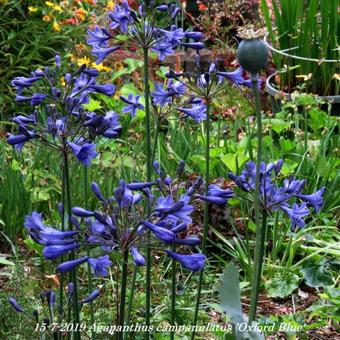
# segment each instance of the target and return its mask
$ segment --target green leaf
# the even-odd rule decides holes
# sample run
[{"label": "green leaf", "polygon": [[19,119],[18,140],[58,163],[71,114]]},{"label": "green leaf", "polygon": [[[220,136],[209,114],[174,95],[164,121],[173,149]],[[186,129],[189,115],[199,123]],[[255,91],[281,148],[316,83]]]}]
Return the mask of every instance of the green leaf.
[{"label": "green leaf", "polygon": [[201,172],[203,173],[205,169],[205,160],[204,156],[200,155],[194,155],[190,157],[191,161],[195,164],[194,165],[198,166]]},{"label": "green leaf", "polygon": [[322,259],[319,263],[317,263],[311,260],[305,262],[300,270],[307,285],[314,288],[323,287],[333,284],[332,275],[330,269],[330,265],[326,259]]},{"label": "green leaf", "polygon": [[238,169],[242,167],[243,165],[249,158],[248,154],[244,154],[243,152],[239,152],[232,154],[233,153],[229,153],[224,155],[220,158],[223,163],[234,173],[236,173]]},{"label": "green leaf", "polygon": [[279,142],[281,148],[284,153],[286,153],[292,151],[296,146],[296,145],[293,141],[286,139],[282,137]]},{"label": "green leaf", "polygon": [[13,158],[11,165],[12,170],[17,171],[21,170],[20,169],[20,166],[18,161],[14,159]]},{"label": "green leaf", "polygon": [[39,244],[38,244],[31,239],[26,239],[25,238],[24,243],[27,245],[28,249],[34,250],[39,254],[42,256],[43,246]]},{"label": "green leaf", "polygon": [[238,329],[237,324],[246,322],[246,319],[242,311],[240,296],[240,289],[239,276],[238,271],[236,267],[233,263],[229,263],[225,268],[223,273],[219,284],[218,289],[220,300],[220,304],[224,311],[230,318],[232,322],[236,324],[235,331],[236,332],[235,339],[243,339],[262,340],[264,339],[263,335],[256,331],[242,332]]},{"label": "green leaf", "polygon": [[168,67],[164,66],[160,66],[158,70],[156,71],[156,75],[160,77],[161,78],[166,78],[166,76],[165,76],[168,71]]},{"label": "green leaf", "polygon": [[41,188],[37,187],[33,192],[31,199],[33,203],[36,203],[44,201],[48,201],[50,198],[49,188]]},{"label": "green leaf", "polygon": [[102,108],[102,107],[99,101],[95,100],[91,98],[89,102],[90,103],[84,104],[83,105],[83,106],[86,110],[91,111],[91,112],[96,110]]},{"label": "green leaf", "polygon": [[250,230],[255,233],[256,231],[256,225],[253,221],[252,219],[249,219],[247,226],[249,230]]},{"label": "green leaf", "polygon": [[281,172],[284,176],[286,176],[290,174],[294,173],[295,170],[298,165],[298,163],[293,161],[289,159],[285,159],[284,163],[282,167]]},{"label": "green leaf", "polygon": [[321,177],[326,177],[330,174],[331,166],[330,161],[329,163],[328,158],[319,154],[316,160],[316,170],[317,174]]},{"label": "green leaf", "polygon": [[283,131],[289,128],[291,124],[283,120],[275,118],[272,119],[266,119],[265,118],[264,123],[269,123],[271,124],[271,128],[278,134],[279,134]]},{"label": "green leaf", "polygon": [[221,281],[218,287],[218,290],[221,303],[221,306],[228,316],[230,316],[231,320],[236,323],[240,323],[244,322],[244,316],[242,311],[240,297],[239,276],[238,271],[236,267],[233,263],[229,263],[225,268],[221,278]]},{"label": "green leaf", "polygon": [[128,58],[123,62],[128,65],[128,72],[131,73],[137,69],[137,68],[141,68],[143,65],[143,61],[138,59]]},{"label": "green leaf", "polygon": [[328,118],[327,114],[323,111],[322,111],[317,108],[312,108],[309,112],[309,116],[308,125],[315,131],[316,131],[325,127],[326,127],[328,119]]},{"label": "green leaf", "polygon": [[299,278],[299,276],[293,273],[280,273],[282,274],[276,276],[265,283],[265,288],[267,292],[267,294],[271,297],[276,297],[283,298],[291,294],[294,290],[298,288]]},{"label": "green leaf", "polygon": [[127,83],[129,84],[125,84],[120,90],[120,93],[124,96],[128,96],[129,94],[133,94],[134,96],[141,93],[140,92],[136,87],[135,87],[133,83]]}]

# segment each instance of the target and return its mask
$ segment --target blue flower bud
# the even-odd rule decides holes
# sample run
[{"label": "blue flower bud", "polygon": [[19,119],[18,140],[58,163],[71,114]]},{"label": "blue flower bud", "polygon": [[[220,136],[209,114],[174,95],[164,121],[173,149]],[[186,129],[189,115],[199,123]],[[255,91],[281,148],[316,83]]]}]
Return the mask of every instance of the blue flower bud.
[{"label": "blue flower bud", "polygon": [[95,300],[100,294],[99,290],[94,290],[91,294],[82,301],[82,305],[83,304],[89,303]]},{"label": "blue flower bud", "polygon": [[138,266],[144,266],[145,264],[145,259],[135,247],[131,247],[131,250],[130,250],[135,264]]},{"label": "blue flower bud", "polygon": [[18,304],[15,298],[11,297],[8,300],[11,306],[18,312],[24,312],[24,311],[23,307]]},{"label": "blue flower bud", "polygon": [[72,270],[77,266],[87,261],[89,257],[87,256],[77,259],[61,263],[57,268],[56,271],[62,273],[68,272]]},{"label": "blue flower bud", "polygon": [[72,209],[72,213],[77,216],[82,217],[89,217],[94,215],[95,214],[91,211],[84,209],[80,207],[75,207],[73,208]]}]

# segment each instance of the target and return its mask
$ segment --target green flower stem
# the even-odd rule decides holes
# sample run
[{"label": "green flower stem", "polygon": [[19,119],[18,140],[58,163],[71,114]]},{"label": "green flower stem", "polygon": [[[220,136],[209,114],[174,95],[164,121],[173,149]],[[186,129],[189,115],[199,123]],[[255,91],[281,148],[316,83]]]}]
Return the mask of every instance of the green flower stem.
[{"label": "green flower stem", "polygon": [[255,209],[256,238],[255,249],[254,268],[252,278],[251,298],[249,316],[249,325],[255,320],[261,276],[262,267],[264,252],[267,219],[267,215],[264,209],[262,211],[262,226],[261,223],[261,210],[259,198],[260,194],[260,166],[262,158],[262,117],[260,99],[258,87],[258,74],[251,74],[252,88],[255,96],[257,127],[257,152],[256,165],[255,188],[255,193],[254,197]]},{"label": "green flower stem", "polygon": [[[143,47],[144,69],[144,86],[145,108],[145,121],[146,143],[146,161],[147,177],[147,181],[151,181],[152,171],[152,165],[151,142],[150,114],[150,100],[149,77],[149,61],[148,54],[149,52],[147,47]],[[151,295],[151,249],[152,248],[148,247],[146,257],[146,310],[145,319],[146,327],[149,328],[150,324]],[[150,335],[148,331],[145,334],[145,338],[148,340]],[[150,232],[149,230],[147,236],[150,241]]]},{"label": "green flower stem", "polygon": [[[85,205],[85,209],[88,209],[88,170],[86,166],[83,167],[84,171],[84,193]],[[87,261],[88,281],[88,294],[91,294],[93,289],[91,267],[89,263]],[[91,325],[94,325],[95,321],[94,314],[94,307],[93,302],[90,302],[90,315]],[[95,339],[95,333],[93,330],[90,338]],[[87,252],[87,256],[91,257],[90,256],[90,249],[88,249]]]},{"label": "green flower stem", "polygon": [[[128,260],[128,254],[129,256],[128,250],[124,250],[123,255],[123,259],[121,275],[121,290],[120,297],[119,318],[119,324],[122,328],[123,329],[124,328],[125,312],[126,296],[127,278],[128,272],[127,274]],[[118,339],[123,339],[124,337],[124,333],[120,332],[118,336]]]},{"label": "green flower stem", "polygon": [[[138,266],[136,265],[135,264],[132,276],[130,292],[129,300],[128,305],[127,316],[126,321],[126,325],[128,325],[130,324],[131,314],[133,304],[133,300],[135,287],[137,275],[138,270]],[[128,334],[127,332],[124,338],[126,339],[128,338]]]},{"label": "green flower stem", "polygon": [[[62,196],[61,200],[62,206],[61,223],[61,227],[62,231],[65,231],[65,209],[64,211],[65,203],[65,167],[63,167],[62,174]],[[64,275],[62,272],[60,275],[59,300],[59,305],[60,311],[58,314],[58,323],[61,324],[62,322],[63,304],[64,290],[63,292],[64,286]],[[64,262],[64,258],[62,255],[60,263]],[[61,335],[59,331],[58,335],[61,339]]]},{"label": "green flower stem", "polygon": [[[205,159],[206,163],[205,180],[205,196],[208,192],[209,183],[210,163],[210,104],[207,99],[206,106],[206,112],[207,118],[205,124],[206,143],[205,148]],[[203,228],[202,249],[202,253],[205,254],[206,252],[206,245],[208,226],[209,219],[208,206],[208,202],[204,202],[204,219]],[[203,270],[200,271],[198,286],[197,291],[197,297],[194,315],[194,319],[193,326],[197,326],[198,317],[198,313],[199,309],[201,292],[203,280]],[[191,337],[192,340],[195,338],[195,331],[193,331]]]},{"label": "green flower stem", "polygon": [[[176,262],[173,258],[172,261],[172,270],[171,289],[171,312],[170,323],[173,327],[175,324],[175,317],[176,297]],[[173,340],[175,339],[175,332],[173,331],[171,331],[170,335],[170,339]],[[177,250],[176,249],[175,245],[172,245],[172,251],[174,252]]]},{"label": "green flower stem", "polygon": [[[74,268],[70,274],[70,280],[74,283],[73,304],[73,322],[76,324],[80,324],[80,314],[78,297],[77,280],[76,270]],[[64,149],[63,156],[64,156],[65,178],[66,199],[68,216],[69,217],[71,216],[71,202],[70,179],[69,167],[68,158],[67,151],[68,150]],[[77,340],[81,338],[79,330],[75,330],[74,333],[74,340]],[[72,230],[73,228],[69,218],[68,217],[68,230]],[[74,251],[70,255],[70,260],[74,260]]]},{"label": "green flower stem", "polygon": [[149,76],[149,68],[148,61],[149,63],[148,52],[148,48],[144,48],[143,50],[144,62],[144,85],[145,107],[145,121],[146,143],[146,152],[147,164],[146,162],[147,168],[147,181],[151,180],[152,173],[151,144],[151,129],[150,106],[150,99]]}]

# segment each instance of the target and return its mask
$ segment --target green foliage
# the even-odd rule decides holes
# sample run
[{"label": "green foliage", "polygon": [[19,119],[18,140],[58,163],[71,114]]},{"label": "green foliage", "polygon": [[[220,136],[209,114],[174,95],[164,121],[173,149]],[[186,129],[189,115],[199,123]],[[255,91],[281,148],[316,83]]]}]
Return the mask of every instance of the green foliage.
[{"label": "green foliage", "polygon": [[324,287],[332,284],[333,282],[332,278],[333,276],[331,272],[331,266],[332,262],[326,259],[322,259],[321,261],[317,262],[310,260],[305,262],[302,266],[300,270],[307,285],[315,288]]},{"label": "green foliage", "polygon": [[[331,286],[327,286],[322,294],[320,292],[320,300],[307,309],[310,314],[310,318],[314,318],[317,320],[323,319],[326,320],[333,320],[336,322],[340,322],[340,291],[338,287]],[[311,325],[317,328],[320,324],[320,322],[314,320],[314,324]]]},{"label": "green foliage", "polygon": [[220,300],[220,304],[222,308],[231,320],[235,325],[235,328],[233,330],[233,336],[230,336],[230,338],[239,340],[244,339],[248,339],[257,340],[264,339],[263,335],[256,331],[242,331],[238,329],[238,325],[245,323],[247,321],[246,317],[243,313],[241,303],[240,285],[239,280],[238,270],[233,263],[229,263],[225,268],[221,277],[221,280],[218,288]]},{"label": "green foliage", "polygon": [[221,306],[234,323],[240,323],[244,321],[244,316],[242,310],[240,296],[240,289],[239,284],[238,271],[234,264],[230,262],[230,264],[226,266],[224,270],[221,278],[221,282],[219,288],[219,293],[221,304]]},{"label": "green foliage", "polygon": [[[25,76],[35,68],[45,66],[48,60],[52,59],[56,53],[63,54],[68,51],[64,49],[66,45],[71,49],[73,44],[83,36],[81,25],[71,25],[65,32],[55,32],[51,30],[51,26],[45,22],[39,17],[33,17],[29,15],[28,6],[34,6],[36,2],[21,1],[15,0],[0,1],[0,87],[1,91],[0,102],[0,120],[11,117],[16,110],[13,100],[14,94],[10,86],[10,82],[14,76]],[[41,1],[36,3],[41,6]]]},{"label": "green foliage", "polygon": [[268,296],[272,297],[276,297],[283,298],[293,293],[295,289],[297,289],[300,280],[299,276],[293,273],[285,272],[281,272],[275,276],[271,279],[267,281],[266,280],[265,286]]},{"label": "green foliage", "polygon": [[[272,20],[267,0],[262,0],[261,5],[269,35],[273,45],[278,49],[294,56],[318,60],[312,61],[297,59],[273,52],[273,55],[276,67],[280,71],[281,79],[281,89],[291,89],[295,86],[303,87],[306,91],[321,95],[334,95],[338,94],[338,86],[334,77],[336,71],[339,58],[338,37],[338,32],[340,25],[340,20],[337,14],[338,1],[309,0],[307,5],[305,1],[287,0],[272,0],[274,23]],[[304,84],[299,84],[295,75],[302,75],[307,76]],[[335,60],[331,63],[325,62],[317,62],[322,59]]]}]

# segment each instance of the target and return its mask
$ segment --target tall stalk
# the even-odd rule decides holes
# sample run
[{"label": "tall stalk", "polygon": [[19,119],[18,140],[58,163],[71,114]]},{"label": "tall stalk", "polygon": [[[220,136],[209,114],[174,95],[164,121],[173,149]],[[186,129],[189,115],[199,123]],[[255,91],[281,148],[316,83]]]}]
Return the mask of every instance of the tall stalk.
[{"label": "tall stalk", "polygon": [[[210,166],[210,105],[209,98],[206,102],[206,114],[207,116],[205,124],[206,143],[205,148],[205,159],[206,163],[205,174],[205,195],[208,195],[209,180]],[[209,220],[208,207],[208,202],[204,202],[204,215],[203,230],[202,249],[202,253],[205,254],[206,252],[206,244],[208,225]],[[203,280],[203,270],[200,271],[198,286],[197,291],[197,297],[194,315],[194,319],[193,326],[195,327],[197,323],[198,319],[198,313],[199,309],[201,292]],[[195,331],[192,331],[191,339],[195,339]]]},{"label": "tall stalk", "polygon": [[[147,181],[151,181],[152,171],[152,164],[151,143],[150,104],[149,74],[148,55],[149,52],[147,47],[143,47],[144,71],[144,86],[145,108],[145,121],[146,143],[146,163],[147,177]],[[147,247],[146,262],[146,310],[145,321],[147,329],[149,328],[150,324],[151,294],[151,251],[150,247]],[[146,331],[145,336],[146,339],[149,339],[149,333],[150,332]],[[149,230],[147,236],[150,241],[150,232]]]},{"label": "tall stalk", "polygon": [[[171,326],[175,326],[175,318],[176,298],[176,262],[173,258],[172,261],[172,270],[171,289],[171,313],[170,322]],[[175,331],[172,330],[170,334],[170,339],[173,340],[174,340],[175,336]],[[172,251],[175,252],[175,245],[172,245]]]},{"label": "tall stalk", "polygon": [[[59,307],[58,320],[59,324],[61,324],[63,320],[63,315],[62,317],[63,311],[63,306],[64,290],[63,292],[64,286],[64,274],[60,272],[60,277],[59,298]],[[65,168],[63,165],[62,170],[62,196],[61,201],[62,205],[61,218],[61,227],[62,231],[65,231]],[[64,258],[62,255],[60,263],[64,262]],[[61,335],[59,331],[58,334],[58,338],[61,338]]]},{"label": "tall stalk", "polygon": [[[119,318],[119,326],[121,326],[122,331],[124,327],[125,315],[126,294],[127,280],[127,276],[128,254],[129,254],[127,250],[124,250],[123,257],[122,269],[121,274],[121,290],[120,297]],[[123,331],[119,333],[118,338],[119,339],[123,339],[124,337],[124,333]]]},{"label": "tall stalk", "polygon": [[[88,209],[88,170],[86,166],[83,167],[84,171],[84,193],[85,205],[85,209]],[[88,280],[88,293],[89,295],[93,291],[92,278],[91,266],[90,266],[89,262],[87,262]],[[94,314],[94,308],[92,300],[90,303],[90,313],[91,325],[94,325],[95,321]],[[90,338],[95,339],[95,333],[93,330]],[[91,257],[90,256],[90,249],[88,249],[87,252],[87,256]]]},{"label": "tall stalk", "polygon": [[[70,182],[70,178],[68,158],[66,147],[65,147],[63,152],[64,160],[65,178],[66,200],[68,219],[68,230],[73,230],[72,224],[70,220],[71,212],[71,199]],[[70,280],[74,283],[73,302],[73,319],[75,325],[80,324],[80,313],[78,299],[77,279],[75,267],[70,274]],[[78,327],[74,332],[74,339],[77,340],[81,338],[80,333]],[[74,260],[74,251],[70,255],[70,260]]]},{"label": "tall stalk", "polygon": [[[255,213],[256,235],[254,266],[252,280],[251,297],[249,317],[249,325],[255,320],[256,314],[256,310],[258,299],[259,289],[261,278],[262,267],[264,252],[267,216],[266,211],[260,207],[260,168],[262,157],[262,117],[260,99],[258,87],[258,73],[255,74],[251,74],[252,88],[255,98],[257,126],[257,152],[256,167],[255,186],[254,203]],[[262,225],[260,214],[262,209]]]}]

